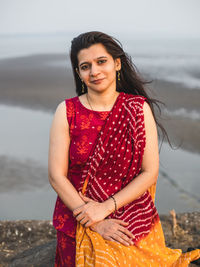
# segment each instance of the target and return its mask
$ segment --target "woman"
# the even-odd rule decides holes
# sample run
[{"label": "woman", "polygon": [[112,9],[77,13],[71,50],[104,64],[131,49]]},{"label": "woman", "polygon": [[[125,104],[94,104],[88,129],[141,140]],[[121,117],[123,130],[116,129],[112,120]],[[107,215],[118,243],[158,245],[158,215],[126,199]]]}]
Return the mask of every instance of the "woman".
[{"label": "woman", "polygon": [[159,156],[156,123],[167,137],[164,127],[158,123],[154,113],[153,104],[156,104],[156,100],[150,98],[145,91],[144,86],[145,82],[138,76],[129,57],[125,54],[120,44],[113,38],[101,32],[87,32],[73,39],[71,49],[71,60],[76,87],[77,96],[66,100],[58,105],[53,121],[50,134],[49,159],[49,179],[52,186],[58,195],[53,218],[53,223],[57,231],[57,244],[55,266],[76,266],[93,266],[188,266],[189,262],[200,257],[199,249],[183,255],[180,249],[173,250],[166,247],[158,214],[154,204],[156,183],[159,171]]}]

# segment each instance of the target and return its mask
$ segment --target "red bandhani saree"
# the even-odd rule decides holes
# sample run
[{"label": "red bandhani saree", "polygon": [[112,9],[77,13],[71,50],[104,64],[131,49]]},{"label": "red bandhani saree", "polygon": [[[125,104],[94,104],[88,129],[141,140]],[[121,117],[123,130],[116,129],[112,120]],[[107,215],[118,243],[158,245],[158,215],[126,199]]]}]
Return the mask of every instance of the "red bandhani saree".
[{"label": "red bandhani saree", "polygon": [[[87,196],[99,202],[103,202],[111,196],[118,192],[137,176],[141,171],[142,160],[145,147],[145,134],[143,108],[145,97],[128,94],[121,92],[114,105],[99,133],[97,140],[90,154],[89,159],[84,168],[82,178],[79,189]],[[160,220],[154,202],[156,185],[154,185],[137,199],[126,205],[107,217],[123,220],[129,223],[128,230],[132,232],[135,237],[133,246],[126,247],[115,242],[104,240],[98,233],[94,232],[88,228],[84,228],[81,224],[77,224],[76,241],[76,266],[178,266],[187,266],[191,261],[200,257],[200,250],[195,250],[184,254],[180,249],[171,249],[166,247],[161,225]]]}]

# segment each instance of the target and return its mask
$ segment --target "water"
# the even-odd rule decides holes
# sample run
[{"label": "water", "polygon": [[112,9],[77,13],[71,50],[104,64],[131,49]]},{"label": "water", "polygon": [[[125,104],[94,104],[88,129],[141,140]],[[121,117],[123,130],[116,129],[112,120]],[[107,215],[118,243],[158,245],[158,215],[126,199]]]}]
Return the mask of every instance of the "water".
[{"label": "water", "polygon": [[[134,35],[130,40],[130,36],[116,36],[122,43],[125,51],[131,55],[134,63],[140,71],[140,72],[148,74],[153,79],[159,79],[171,82],[177,82],[183,84],[189,89],[195,88],[200,89],[200,39],[167,39],[165,38],[155,39],[134,38]],[[54,35],[23,35],[19,36],[15,35],[10,37],[0,36],[0,57],[1,59],[38,54],[46,54],[50,53],[66,54],[66,59],[65,59],[51,63],[52,66],[65,66],[70,64],[69,57],[67,60],[72,38],[77,34],[67,33],[66,34]]]},{"label": "water", "polygon": [[186,119],[197,121],[200,121],[200,114],[199,112],[195,110],[191,110],[189,111],[184,108],[182,108],[176,109],[172,111],[173,110],[169,110],[165,108],[163,108],[163,113],[164,113],[169,116],[172,117],[176,116],[185,118]]},{"label": "water", "polygon": [[[0,105],[0,121],[1,125],[0,130],[0,157],[5,156],[9,159],[16,161],[14,170],[19,174],[16,177],[17,181],[11,177],[10,188],[8,191],[7,186],[8,182],[0,175],[1,179],[0,208],[0,219],[14,220],[17,219],[51,219],[56,198],[56,194],[48,183],[47,165],[48,157],[49,132],[53,115],[46,112],[38,111],[16,107]],[[22,167],[26,163],[30,169],[28,172]],[[33,181],[30,179],[36,178],[38,175],[41,180],[39,181]],[[34,172],[41,171],[35,177]],[[5,166],[5,168],[10,169],[10,166]],[[9,172],[5,169],[3,173]],[[15,171],[11,176],[15,176]],[[5,183],[5,192],[3,189]],[[18,162],[19,167],[16,166]],[[23,190],[20,188],[26,188]],[[24,181],[25,185],[22,184]]]},{"label": "water", "polygon": [[[3,105],[0,105],[0,120],[1,124],[0,133],[0,159],[3,155],[8,158],[15,159],[19,165],[19,171],[25,178],[25,182],[28,186],[26,190],[22,190],[20,186],[20,180],[13,180],[13,185],[7,190],[3,190],[4,186],[3,182],[7,183],[1,175],[0,212],[0,219],[6,219],[10,220],[19,219],[51,219],[56,198],[56,194],[49,184],[47,174],[49,132],[53,114],[45,112]],[[174,208],[176,212],[193,211],[200,209],[200,199],[199,195],[200,187],[199,181],[200,165],[200,155],[182,150],[170,150],[169,146],[163,144],[160,156],[160,170],[157,187],[156,205],[160,214],[167,213]],[[20,164],[26,162],[28,158],[28,164],[31,164],[36,172],[38,164],[46,173],[46,175],[42,174],[40,183],[33,185],[31,170],[26,177],[23,169]]]},{"label": "water", "polygon": [[200,89],[200,39],[154,39],[150,40],[140,39],[139,40],[135,39],[136,40],[128,40],[125,47],[132,57],[133,61],[140,71],[148,74],[154,79],[159,79],[171,82],[180,83],[184,85],[189,89],[195,88]]},{"label": "water", "polygon": [[48,141],[49,143],[48,135],[53,115],[45,112],[26,109],[19,107],[15,107],[3,105],[0,105],[0,120],[1,124],[0,131],[0,155],[5,155],[9,157],[13,157],[17,159],[22,161],[26,159],[33,160],[43,166],[47,166],[48,156]]},{"label": "water", "polygon": [[1,193],[0,196],[0,220],[52,220],[54,207],[56,199],[56,194],[52,191],[50,187],[44,187],[36,190],[16,192],[15,191],[7,193]]},{"label": "water", "polygon": [[12,58],[39,54],[60,53],[68,53],[70,45],[71,35],[67,34],[68,35],[21,35],[1,36],[0,34],[0,59]]},{"label": "water", "polygon": [[[8,182],[1,169],[0,212],[0,219],[51,219],[56,198],[56,194],[48,183],[47,171],[49,131],[53,115],[49,113],[16,107],[0,105],[0,158],[5,157],[15,163],[19,177],[14,175],[17,173],[13,171],[9,164],[4,166],[5,173],[10,170],[9,174],[13,172],[13,179],[10,188]],[[161,79],[172,82],[179,82],[185,85],[189,89],[200,88],[200,39],[139,39],[126,37],[116,36],[122,43],[125,49],[132,57],[134,62],[140,71],[146,73],[153,79]],[[176,212],[192,211],[200,209],[200,202],[199,198],[200,186],[199,182],[200,164],[200,155],[182,150],[173,151],[164,143],[160,156],[160,170],[157,188],[156,203],[159,213],[168,213],[169,210],[175,208]],[[76,34],[62,34],[58,35],[42,35],[0,36],[0,59],[4,59],[25,56],[41,54],[66,54],[66,58],[60,60],[52,61],[47,63],[51,68],[69,66],[70,62],[68,56],[71,40]],[[187,119],[199,121],[200,117],[198,110],[190,110],[189,112],[183,108],[172,110],[163,110],[171,116],[181,116]],[[22,191],[22,187],[23,181],[26,185]],[[22,167],[27,165],[28,172]],[[32,169],[36,172],[35,177],[32,173]],[[41,181],[33,181],[33,179],[40,179],[41,176]]]}]

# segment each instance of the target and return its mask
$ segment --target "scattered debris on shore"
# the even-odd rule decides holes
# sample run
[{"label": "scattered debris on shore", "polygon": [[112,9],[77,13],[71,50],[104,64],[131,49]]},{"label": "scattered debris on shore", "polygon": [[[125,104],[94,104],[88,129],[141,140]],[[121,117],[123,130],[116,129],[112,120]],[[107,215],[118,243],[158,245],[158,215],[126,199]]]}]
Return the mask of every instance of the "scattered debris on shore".
[{"label": "scattered debris on shore", "polygon": [[[0,266],[32,266],[36,267],[49,266],[54,266],[54,262],[56,242],[56,232],[51,221],[21,220],[17,221],[0,221]],[[189,247],[200,247],[200,212],[184,213],[176,214],[174,210],[168,215],[160,215],[167,246],[173,248],[179,248],[186,252]],[[194,263],[189,266],[196,266]]]}]

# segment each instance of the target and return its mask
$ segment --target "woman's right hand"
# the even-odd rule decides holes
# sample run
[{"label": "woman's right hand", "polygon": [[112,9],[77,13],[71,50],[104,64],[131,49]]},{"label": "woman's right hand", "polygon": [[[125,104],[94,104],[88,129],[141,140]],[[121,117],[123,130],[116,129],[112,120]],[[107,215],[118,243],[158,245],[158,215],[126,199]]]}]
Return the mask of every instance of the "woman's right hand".
[{"label": "woman's right hand", "polygon": [[116,242],[122,244],[126,246],[129,246],[134,244],[132,240],[134,237],[134,235],[127,229],[124,227],[128,226],[128,223],[124,222],[123,220],[111,219],[105,219],[101,221],[96,223],[91,226],[90,225],[91,230],[92,230],[100,234],[103,238],[107,240]]}]

